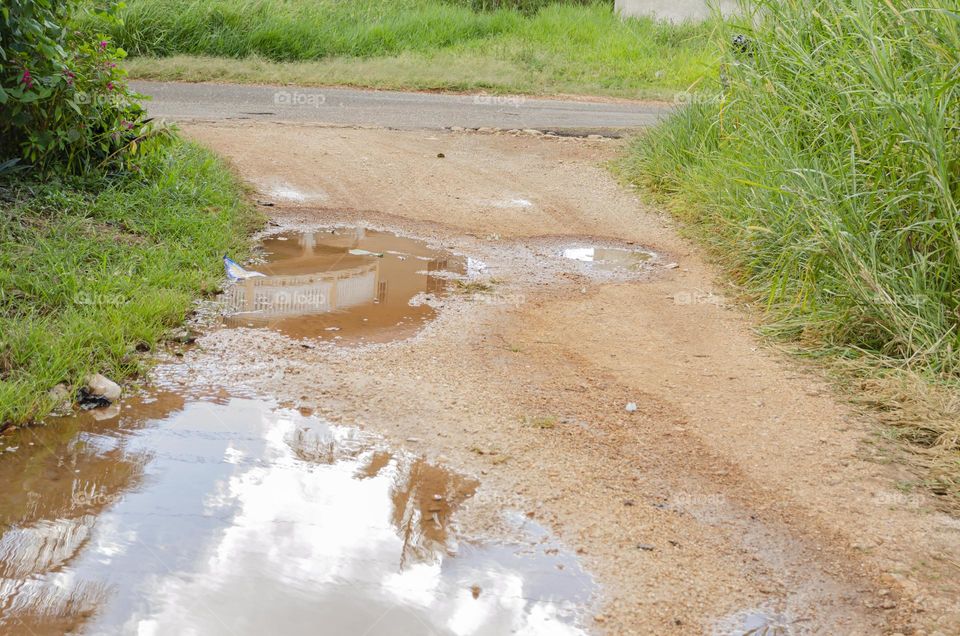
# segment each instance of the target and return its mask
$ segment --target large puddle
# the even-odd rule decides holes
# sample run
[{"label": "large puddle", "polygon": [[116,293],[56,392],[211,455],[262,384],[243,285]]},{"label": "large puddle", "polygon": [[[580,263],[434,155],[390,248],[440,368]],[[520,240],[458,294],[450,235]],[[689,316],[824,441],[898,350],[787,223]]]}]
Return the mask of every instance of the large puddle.
[{"label": "large puddle", "polygon": [[228,326],[272,329],[294,338],[319,338],[349,342],[381,342],[410,336],[436,314],[429,301],[444,294],[456,278],[467,273],[468,260],[444,251],[431,248],[424,242],[383,232],[353,227],[307,232],[291,232],[271,236],[262,242],[266,262],[250,267],[266,275],[234,283],[225,293]]},{"label": "large puddle", "polygon": [[449,523],[452,514],[474,491],[478,484],[404,453],[390,452],[375,437],[262,401],[221,396],[186,398],[168,392],[127,400],[119,411],[94,411],[54,421],[47,427],[23,430],[0,441],[0,524],[0,632],[14,634],[376,634],[580,634],[575,618],[587,605],[594,586],[577,561],[535,524],[519,528],[527,540],[517,544],[459,542]]}]

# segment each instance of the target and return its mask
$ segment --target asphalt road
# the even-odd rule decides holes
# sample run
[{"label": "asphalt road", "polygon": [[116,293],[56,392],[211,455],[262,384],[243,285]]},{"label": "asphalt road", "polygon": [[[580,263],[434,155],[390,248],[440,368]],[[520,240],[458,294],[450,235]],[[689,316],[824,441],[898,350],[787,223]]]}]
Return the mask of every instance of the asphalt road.
[{"label": "asphalt road", "polygon": [[670,110],[668,105],[643,102],[601,102],[528,98],[515,96],[461,95],[325,88],[148,82],[130,82],[135,90],[153,97],[146,105],[151,116],[172,120],[205,120],[238,119],[309,122],[337,125],[366,125],[400,129],[435,129],[453,127],[551,130],[563,133],[609,133],[613,131],[646,127],[655,124]]}]

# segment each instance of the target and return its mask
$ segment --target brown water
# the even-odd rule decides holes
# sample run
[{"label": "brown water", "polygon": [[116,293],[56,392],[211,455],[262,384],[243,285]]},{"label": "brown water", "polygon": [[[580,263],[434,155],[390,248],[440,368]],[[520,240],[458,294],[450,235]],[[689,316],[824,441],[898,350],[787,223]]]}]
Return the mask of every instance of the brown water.
[{"label": "brown water", "polygon": [[186,398],[169,392],[127,400],[119,413],[96,411],[54,421],[47,427],[23,430],[0,440],[0,633],[9,634],[331,634],[579,634],[574,618],[587,604],[594,585],[575,559],[535,524],[520,528],[528,540],[518,544],[460,542],[450,524],[451,514],[474,493],[477,483],[403,453],[390,452],[373,436],[259,400],[221,395]]},{"label": "brown water", "polygon": [[[357,228],[333,228],[315,232],[278,234],[262,241],[267,263],[250,267],[268,276],[235,283],[224,293],[230,314],[226,320],[229,326],[266,327],[296,338],[321,338],[329,340],[379,342],[406,337],[414,333],[436,314],[427,303],[411,304],[411,300],[442,296],[448,289],[452,277],[466,273],[466,259],[429,247],[423,242],[389,233]],[[358,251],[383,255],[363,254]]]}]

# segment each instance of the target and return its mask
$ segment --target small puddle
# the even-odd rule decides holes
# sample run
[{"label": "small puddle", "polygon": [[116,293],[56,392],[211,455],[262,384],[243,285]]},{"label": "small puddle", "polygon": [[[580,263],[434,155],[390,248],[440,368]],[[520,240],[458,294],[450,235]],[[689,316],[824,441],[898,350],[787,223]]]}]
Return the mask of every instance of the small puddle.
[{"label": "small puddle", "polygon": [[291,184],[281,181],[272,181],[272,182],[260,185],[269,197],[276,198],[284,201],[296,203],[304,203],[310,201],[323,201],[328,198],[326,193],[322,191],[304,191]]},{"label": "small puddle", "polygon": [[570,247],[562,250],[561,255],[565,258],[581,262],[590,263],[593,268],[604,270],[617,270],[638,271],[644,268],[653,257],[652,253],[640,250],[632,250],[620,248],[598,247]]},{"label": "small puddle", "polygon": [[713,631],[714,636],[788,636],[793,633],[788,623],[784,617],[774,612],[763,609],[754,609],[741,612],[720,621],[715,627]]},{"label": "small puddle", "polygon": [[225,321],[231,327],[269,328],[294,338],[317,338],[349,342],[382,342],[411,336],[436,314],[428,300],[445,295],[453,281],[467,272],[467,259],[428,247],[424,242],[387,233],[360,228],[334,228],[310,232],[292,232],[269,236],[262,244],[267,262],[249,267],[266,275],[237,282],[223,294],[229,314]]},{"label": "small puddle", "polygon": [[0,512],[0,633],[177,634],[580,634],[576,619],[588,605],[594,584],[573,556],[536,525],[524,525],[524,543],[471,543],[458,540],[450,524],[451,515],[474,493],[477,483],[405,453],[391,452],[371,435],[257,400],[219,396],[196,398],[160,393],[131,399],[110,419],[96,419],[91,412],[52,421],[48,427],[21,430],[3,441],[18,450],[3,454],[0,470],[4,490]]}]

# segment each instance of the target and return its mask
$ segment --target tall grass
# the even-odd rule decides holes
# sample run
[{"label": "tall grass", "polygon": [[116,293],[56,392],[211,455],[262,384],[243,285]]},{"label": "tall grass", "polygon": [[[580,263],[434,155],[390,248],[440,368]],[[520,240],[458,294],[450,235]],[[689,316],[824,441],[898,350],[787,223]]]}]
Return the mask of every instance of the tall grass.
[{"label": "tall grass", "polygon": [[[497,88],[537,91],[574,90],[583,85],[594,91],[631,96],[648,95],[651,89],[681,90],[715,68],[716,53],[708,38],[713,23],[672,25],[647,19],[619,20],[609,2],[560,3],[537,2],[533,13],[505,7],[481,12],[458,0],[208,0],[130,0],[122,13],[123,25],[103,25],[111,37],[132,55],[163,58],[173,56],[202,56],[198,63],[189,65],[195,73],[209,57],[280,62],[332,61],[338,68],[337,79],[362,85],[369,59],[382,60],[380,66],[397,67],[401,78],[415,88],[440,88],[453,85],[482,88],[486,84],[473,81],[469,71],[472,66],[503,66],[515,70],[508,82],[485,82]],[[345,71],[348,59],[358,62],[355,77]],[[150,64],[135,66],[148,74]],[[256,81],[270,81],[270,77],[256,76]]]},{"label": "tall grass", "polygon": [[[908,443],[925,482],[949,509],[960,509],[960,121],[960,14],[953,0],[906,0],[895,4],[870,0],[759,0],[739,25],[731,23],[720,40],[730,52],[714,90],[691,95],[691,103],[649,134],[637,140],[623,166],[628,176],[650,187],[712,247],[742,286],[766,308],[771,333],[800,343],[801,350],[833,360],[854,399],[872,408]],[[737,33],[748,38],[731,47]]]},{"label": "tall grass", "polygon": [[[954,0],[910,0],[896,4],[871,0],[758,0],[741,24],[730,24],[723,36],[730,54],[724,69],[725,85],[713,95],[694,95],[695,102],[635,144],[627,169],[637,179],[670,196],[727,258],[736,276],[766,304],[775,332],[849,355],[867,354],[883,363],[918,370],[931,377],[957,379],[960,372],[960,21]],[[732,48],[729,43],[736,33],[747,35],[747,45]]]},{"label": "tall grass", "polygon": [[114,27],[109,34],[132,55],[167,56],[175,53],[232,57],[243,57],[254,54],[276,61],[306,60],[335,56],[375,56],[407,51],[425,51],[514,30],[524,17],[515,11],[476,12],[467,7],[442,2],[421,2],[413,0],[392,0],[388,2],[323,0],[310,2],[293,0],[133,0],[122,14],[123,25]]},{"label": "tall grass", "polygon": [[148,154],[141,173],[123,177],[99,178],[93,183],[0,185],[0,426],[41,418],[54,406],[46,391],[62,381],[76,388],[85,374],[99,371],[117,380],[138,372],[141,362],[134,349],[154,347],[168,329],[181,321],[197,293],[215,290],[222,273],[221,254],[248,250],[246,238],[256,216],[241,198],[238,185],[227,169],[207,151],[183,143]]}]

